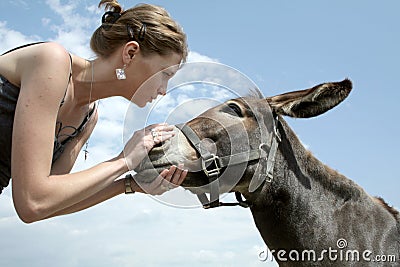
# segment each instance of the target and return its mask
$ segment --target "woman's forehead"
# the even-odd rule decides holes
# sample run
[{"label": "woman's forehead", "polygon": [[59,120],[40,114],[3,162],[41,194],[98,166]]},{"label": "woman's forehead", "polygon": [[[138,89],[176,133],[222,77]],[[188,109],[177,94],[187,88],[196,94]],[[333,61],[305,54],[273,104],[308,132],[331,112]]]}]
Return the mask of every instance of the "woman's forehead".
[{"label": "woman's forehead", "polygon": [[163,60],[163,64],[164,68],[176,68],[176,70],[178,69],[180,64],[182,60],[182,56],[176,53],[173,53],[169,55],[162,56]]}]

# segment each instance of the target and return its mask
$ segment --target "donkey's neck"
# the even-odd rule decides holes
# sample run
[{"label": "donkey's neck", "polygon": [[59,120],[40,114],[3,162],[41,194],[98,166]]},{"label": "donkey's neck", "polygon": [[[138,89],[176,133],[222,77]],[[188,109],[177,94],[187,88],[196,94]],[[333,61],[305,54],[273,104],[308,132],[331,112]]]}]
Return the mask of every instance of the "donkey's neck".
[{"label": "donkey's neck", "polygon": [[[350,180],[322,163],[307,151],[283,119],[279,127],[282,139],[276,159],[274,173],[274,179],[271,184],[266,184],[257,192],[258,196],[255,201],[254,196],[249,196],[249,199],[254,201],[252,211],[255,222],[264,240],[270,249],[297,249],[301,250],[308,249],[328,249],[328,247],[336,248],[337,239],[344,238],[354,247],[361,249],[370,249],[366,244],[370,243],[371,238],[386,238],[378,228],[391,230],[395,238],[399,236],[396,226],[396,221],[393,216],[379,205],[361,188]],[[381,222],[378,226],[374,216],[378,216]],[[368,237],[360,236],[360,233],[370,233]]]}]

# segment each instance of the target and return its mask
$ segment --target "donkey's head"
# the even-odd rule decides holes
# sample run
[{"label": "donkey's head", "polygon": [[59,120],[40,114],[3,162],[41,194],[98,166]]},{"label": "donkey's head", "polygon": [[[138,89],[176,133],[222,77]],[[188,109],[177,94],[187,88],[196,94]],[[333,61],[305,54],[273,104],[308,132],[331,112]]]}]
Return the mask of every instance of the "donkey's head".
[{"label": "donkey's head", "polygon": [[177,127],[175,137],[150,151],[148,159],[144,160],[136,170],[138,180],[148,180],[154,169],[158,172],[174,164],[184,163],[189,172],[183,186],[197,193],[209,191],[210,176],[218,176],[221,192],[238,191],[243,193],[255,190],[267,177],[273,168],[279,168],[275,166],[272,153],[276,153],[276,147],[279,143],[279,131],[277,127],[282,120],[281,115],[299,118],[307,118],[317,116],[333,108],[345,99],[351,91],[352,85],[349,79],[339,82],[321,84],[309,89],[291,92],[264,99],[252,98],[239,98],[230,100],[207,111],[190,121],[183,127]]}]

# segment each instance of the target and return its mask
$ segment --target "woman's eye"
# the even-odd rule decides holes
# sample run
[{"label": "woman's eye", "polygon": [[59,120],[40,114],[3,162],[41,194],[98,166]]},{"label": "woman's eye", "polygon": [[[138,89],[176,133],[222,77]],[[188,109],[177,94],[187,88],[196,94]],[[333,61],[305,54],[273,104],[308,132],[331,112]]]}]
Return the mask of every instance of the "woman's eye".
[{"label": "woman's eye", "polygon": [[227,112],[233,115],[235,115],[239,117],[243,117],[243,116],[242,112],[240,108],[237,104],[231,103],[229,104],[228,105]]}]

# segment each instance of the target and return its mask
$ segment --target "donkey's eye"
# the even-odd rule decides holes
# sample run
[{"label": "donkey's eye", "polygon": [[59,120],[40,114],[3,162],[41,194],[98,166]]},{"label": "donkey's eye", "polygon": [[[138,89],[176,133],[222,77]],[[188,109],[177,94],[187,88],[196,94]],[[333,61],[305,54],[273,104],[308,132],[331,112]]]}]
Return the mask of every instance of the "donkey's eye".
[{"label": "donkey's eye", "polygon": [[239,117],[243,117],[243,116],[242,112],[240,108],[237,104],[233,103],[229,103],[228,105],[227,112],[233,115],[235,115]]}]

